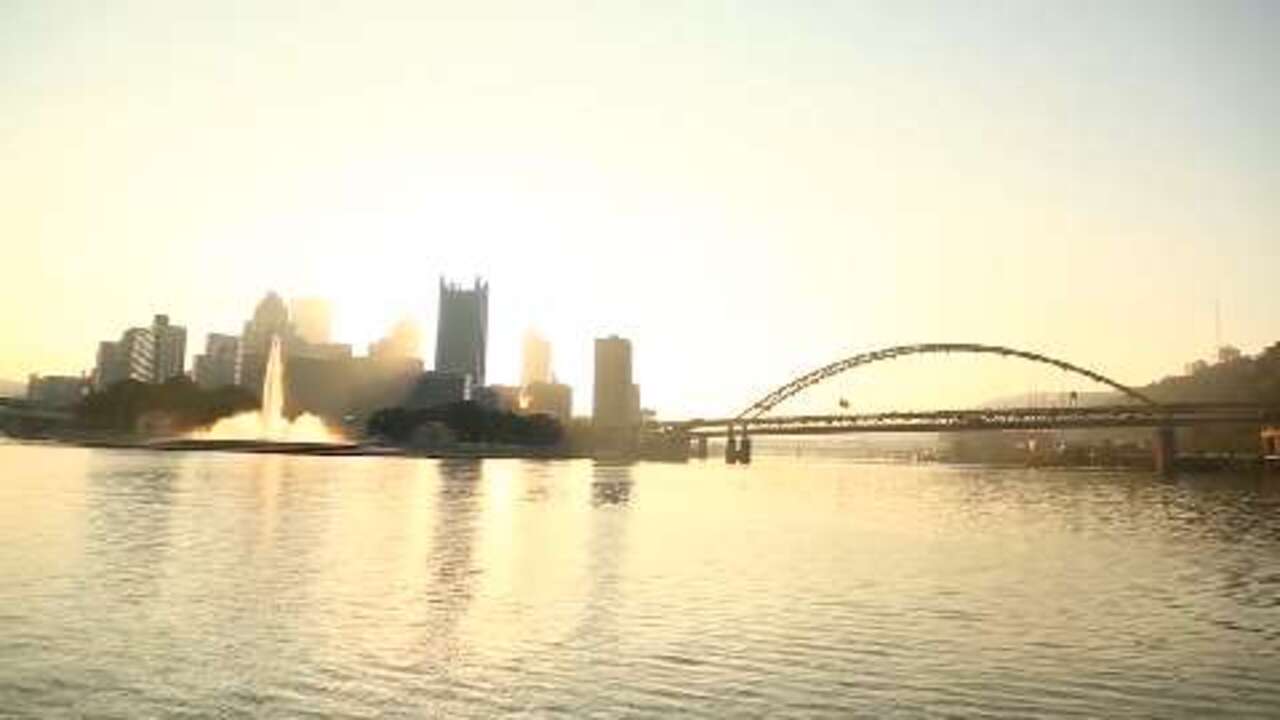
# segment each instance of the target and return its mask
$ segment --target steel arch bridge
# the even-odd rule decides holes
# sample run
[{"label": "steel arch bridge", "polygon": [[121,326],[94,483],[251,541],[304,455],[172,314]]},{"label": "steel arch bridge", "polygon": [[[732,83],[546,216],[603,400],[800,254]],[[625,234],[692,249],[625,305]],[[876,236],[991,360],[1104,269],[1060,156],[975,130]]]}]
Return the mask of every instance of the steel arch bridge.
[{"label": "steel arch bridge", "polygon": [[[686,458],[690,443],[697,443],[699,457],[705,457],[709,437],[724,436],[726,463],[749,463],[751,459],[751,435],[809,435],[876,432],[953,432],[979,430],[1050,430],[1112,427],[1153,428],[1156,432],[1152,447],[1155,468],[1165,473],[1171,469],[1177,456],[1174,427],[1213,424],[1280,424],[1280,408],[1250,403],[1160,403],[1149,396],[1097,372],[1038,353],[1001,346],[972,343],[929,343],[890,347],[847,357],[797,377],[763,396],[733,417],[696,419],[656,423],[653,428],[659,437],[675,446],[685,446]],[[1126,404],[1059,408],[998,408],[850,414],[785,416],[765,415],[781,403],[804,390],[854,368],[911,355],[952,353],[983,354],[1018,358],[1054,367],[1110,387],[1134,402]]]},{"label": "steel arch bridge", "polygon": [[841,359],[800,376],[764,395],[738,414],[735,419],[743,422],[757,419],[781,403],[806,389],[854,368],[907,356],[925,354],[949,354],[953,353],[980,354],[1014,357],[1052,366],[1108,386],[1150,408],[1159,408],[1160,404],[1144,394],[1094,371],[1061,360],[1037,353],[1001,346],[972,343],[927,343],[896,346],[858,354]]}]

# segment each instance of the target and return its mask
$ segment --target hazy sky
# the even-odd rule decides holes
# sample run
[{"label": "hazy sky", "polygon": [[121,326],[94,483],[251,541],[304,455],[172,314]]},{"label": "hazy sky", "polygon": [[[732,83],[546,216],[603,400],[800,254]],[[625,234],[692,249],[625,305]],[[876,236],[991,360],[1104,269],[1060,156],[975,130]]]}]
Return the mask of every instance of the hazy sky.
[{"label": "hazy sky", "polygon": [[[534,324],[553,342],[556,373],[576,387],[578,411],[588,409],[592,337],[614,331],[633,338],[644,402],[668,416],[730,412],[791,375],[852,352],[912,341],[979,341],[1040,350],[1136,383],[1171,373],[1213,349],[1215,300],[1222,308],[1223,338],[1251,352],[1280,339],[1276,283],[1280,257],[1280,4],[1271,2],[873,3],[445,3],[8,1],[0,5],[0,378],[91,368],[96,343],[163,311],[188,327],[193,354],[210,331],[236,332],[264,291],[327,295],[335,302],[339,337],[362,347],[406,314],[421,320],[431,358],[438,275],[491,279],[491,380],[516,381],[522,332]],[[868,374],[854,390],[907,404],[956,404],[1000,392],[1077,385],[1055,374],[1031,376],[1015,365],[934,364]]]}]

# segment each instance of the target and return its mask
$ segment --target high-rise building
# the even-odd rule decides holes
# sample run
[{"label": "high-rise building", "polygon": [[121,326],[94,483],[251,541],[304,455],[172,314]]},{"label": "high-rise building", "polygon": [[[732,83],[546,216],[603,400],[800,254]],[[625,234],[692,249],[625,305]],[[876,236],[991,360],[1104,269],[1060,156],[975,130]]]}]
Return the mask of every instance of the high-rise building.
[{"label": "high-rise building", "polygon": [[150,328],[130,328],[123,333],[119,341],[104,341],[99,344],[94,375],[94,388],[100,391],[105,390],[119,382],[130,379],[142,382],[152,382],[154,377],[154,345]]},{"label": "high-rise building", "polygon": [[172,378],[185,375],[186,331],[184,327],[170,324],[168,315],[160,314],[154,317],[151,332],[153,343],[153,381],[162,383]]},{"label": "high-rise building", "polygon": [[534,331],[530,330],[525,335],[523,343],[523,349],[521,385],[528,386],[537,383],[552,383],[551,362],[551,347],[549,342]]},{"label": "high-rise building", "polygon": [[386,337],[370,345],[369,352],[370,357],[387,359],[392,358],[420,358],[421,333],[416,323],[406,318],[398,322]]},{"label": "high-rise building", "polygon": [[206,339],[205,353],[195,358],[194,374],[197,383],[208,390],[235,384],[237,362],[239,354],[240,340],[236,336],[214,333],[209,333]]},{"label": "high-rise building", "polygon": [[119,341],[103,341],[99,343],[93,375],[93,385],[95,390],[104,391],[126,377],[126,373]]},{"label": "high-rise building", "polygon": [[472,289],[450,284],[441,279],[439,289],[439,308],[435,363],[435,370],[441,372],[464,374],[470,377],[472,386],[483,386],[485,381],[485,366],[487,333],[488,285],[477,278]]},{"label": "high-rise building", "polygon": [[148,383],[163,382],[171,378],[183,375],[185,371],[185,353],[186,331],[183,327],[170,324],[168,316],[161,314],[154,317],[152,326],[146,327],[136,327],[126,330],[118,341],[104,341],[99,344],[92,384],[95,389],[101,391],[121,381],[128,379]]},{"label": "high-rise building", "polygon": [[254,392],[261,390],[272,338],[278,336],[287,351],[293,343],[293,334],[288,310],[282,298],[274,292],[269,292],[257,305],[252,319],[246,322],[240,343],[235,383]]},{"label": "high-rise building", "polygon": [[136,327],[125,330],[118,345],[125,378],[145,382],[154,382],[155,376],[155,367],[154,363],[155,351],[154,337],[150,328],[144,327]]},{"label": "high-rise building", "polygon": [[614,335],[595,339],[594,397],[593,402],[593,424],[597,430],[605,434],[617,435],[636,430],[639,423],[639,389],[632,381],[632,348],[629,340]]},{"label": "high-rise building", "polygon": [[290,303],[290,311],[294,330],[298,338],[307,343],[315,345],[323,345],[329,343],[331,339],[332,316],[330,303],[322,298],[295,298]]}]

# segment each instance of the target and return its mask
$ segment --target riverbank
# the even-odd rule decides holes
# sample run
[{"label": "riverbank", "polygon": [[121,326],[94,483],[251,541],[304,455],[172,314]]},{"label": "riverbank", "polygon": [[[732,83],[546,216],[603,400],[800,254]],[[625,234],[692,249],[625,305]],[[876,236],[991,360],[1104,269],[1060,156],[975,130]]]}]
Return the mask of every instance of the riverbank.
[{"label": "riverbank", "polygon": [[451,459],[474,458],[571,459],[589,457],[590,454],[559,447],[541,447],[478,443],[459,443],[433,448],[408,448],[372,442],[281,442],[247,439],[223,439],[155,438],[113,434],[85,434],[76,436],[33,438],[8,438],[15,442],[25,444],[44,444],[91,448],[145,450],[159,452],[220,452],[322,456],[394,456]]}]

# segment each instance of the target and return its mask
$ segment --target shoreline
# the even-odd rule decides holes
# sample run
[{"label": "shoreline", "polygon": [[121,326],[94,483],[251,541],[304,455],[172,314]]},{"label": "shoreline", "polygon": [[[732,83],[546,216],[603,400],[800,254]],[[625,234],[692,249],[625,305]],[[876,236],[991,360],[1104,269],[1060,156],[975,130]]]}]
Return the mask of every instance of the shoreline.
[{"label": "shoreline", "polygon": [[[153,439],[114,436],[25,438],[0,435],[0,439],[20,444],[65,446],[95,449],[144,450],[155,452],[207,452],[290,455],[321,457],[395,457],[437,459],[509,459],[554,460],[592,459],[602,462],[710,462],[715,458],[674,459],[667,457],[616,457],[560,447],[535,447],[481,443],[432,448],[411,448],[367,442],[326,443],[322,442],[279,442],[256,440],[210,440],[183,438]],[[930,459],[925,461],[895,457],[851,457],[839,458],[858,463],[885,464],[933,465],[1001,469],[1058,469],[1151,471],[1150,467],[1125,464],[1023,463],[1000,461]],[[1190,472],[1256,471],[1269,473],[1280,469],[1280,459],[1224,455],[1186,455],[1178,458],[1176,470]],[[801,459],[795,455],[761,453],[760,458]]]},{"label": "shoreline", "polygon": [[426,449],[410,448],[366,442],[309,442],[269,441],[248,439],[216,440],[181,438],[145,438],[113,436],[24,438],[1,436],[15,443],[53,445],[96,449],[145,450],[155,452],[214,452],[252,454],[278,454],[312,456],[357,457],[417,457],[447,459],[517,458],[522,459],[569,459],[590,458],[589,454],[573,452],[563,448],[546,448],[490,444],[459,444],[455,446]]}]

